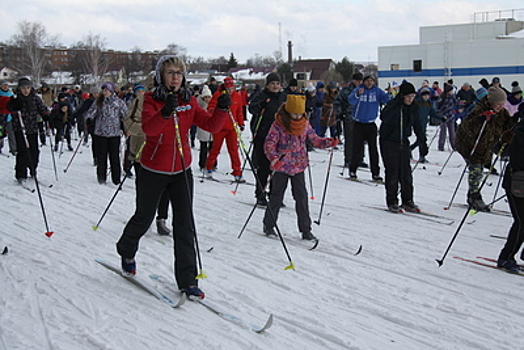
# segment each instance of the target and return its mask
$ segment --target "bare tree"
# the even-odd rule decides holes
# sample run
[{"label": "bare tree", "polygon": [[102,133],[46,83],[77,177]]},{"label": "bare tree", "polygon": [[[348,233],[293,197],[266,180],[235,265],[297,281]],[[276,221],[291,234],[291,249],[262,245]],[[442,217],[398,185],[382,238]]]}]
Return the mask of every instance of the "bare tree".
[{"label": "bare tree", "polygon": [[14,69],[19,71],[20,73],[30,75],[35,83],[39,83],[45,72],[51,51],[52,47],[57,46],[57,37],[48,35],[46,28],[41,23],[37,22],[22,21],[17,23],[19,32],[13,35],[10,41],[10,44],[20,49],[22,53],[16,62],[12,62]]},{"label": "bare tree", "polygon": [[174,43],[170,43],[165,49],[160,52],[163,54],[172,54],[177,56],[180,58],[185,62],[187,61],[187,51],[186,47]]},{"label": "bare tree", "polygon": [[78,42],[76,46],[79,51],[77,54],[83,66],[83,71],[91,74],[93,79],[92,84],[96,85],[100,82],[107,71],[110,63],[110,56],[104,53],[106,46],[106,39],[101,37],[99,34],[95,35],[91,33],[84,37],[82,41]]},{"label": "bare tree", "polygon": [[274,67],[278,64],[277,63],[276,59],[270,56],[261,56],[260,54],[256,53],[253,57],[248,59],[246,63],[247,68],[248,67]]}]

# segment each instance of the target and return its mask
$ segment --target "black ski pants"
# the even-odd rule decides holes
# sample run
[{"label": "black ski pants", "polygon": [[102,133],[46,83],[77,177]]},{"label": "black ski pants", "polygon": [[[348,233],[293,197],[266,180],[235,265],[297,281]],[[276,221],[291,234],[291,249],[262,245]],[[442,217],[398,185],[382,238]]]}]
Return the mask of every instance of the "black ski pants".
[{"label": "black ski pants", "polygon": [[398,203],[399,182],[402,203],[406,203],[413,200],[413,179],[411,170],[409,141],[406,140],[402,143],[380,139],[380,146],[382,158],[385,169],[385,178],[386,200],[387,205],[399,204]]},{"label": "black ski pants", "polygon": [[[169,193],[167,189],[162,193],[158,206],[157,215],[156,219],[167,219],[168,217],[169,200]],[[135,172],[135,188],[138,188],[138,177],[142,168],[140,163],[138,162],[134,162],[133,165]]]},{"label": "black ski pants", "polygon": [[[349,120],[343,120],[344,140],[344,164],[349,168],[352,161],[353,143],[353,129],[355,122],[352,118]],[[358,166],[362,162],[364,155],[364,148],[362,148],[362,152],[356,160]]]},{"label": "black ski pants", "polygon": [[[365,123],[355,122],[353,127],[352,154],[351,159],[359,160],[364,151],[364,142],[367,142],[369,151],[370,169],[373,176],[377,176],[380,174],[379,161],[377,142],[377,127],[375,123]],[[351,161],[350,172],[356,172],[359,165],[359,163]]]},{"label": "black ski pants", "polygon": [[257,187],[256,185],[255,194],[258,199],[265,198],[265,193],[262,191],[266,189],[269,176],[271,172],[270,167],[270,163],[264,152],[264,144],[265,136],[261,141],[257,139],[254,144],[254,150],[253,154],[256,159],[257,168],[256,171]]},{"label": "black ski pants", "polygon": [[189,169],[184,172],[173,175],[160,174],[141,168],[137,177],[137,200],[135,212],[125,227],[122,235],[117,244],[117,250],[119,255],[125,258],[134,258],[138,249],[140,239],[148,230],[154,218],[161,197],[164,191],[168,191],[173,213],[173,233],[175,262],[174,264],[175,278],[180,289],[193,285],[197,285],[197,272],[195,243],[195,234],[193,224],[192,202],[193,194],[193,180],[192,171]]},{"label": "black ski pants", "polygon": [[[17,150],[15,166],[15,178],[20,179],[27,179],[27,172],[28,168],[31,176],[35,176],[39,161],[39,148],[38,139],[39,135],[35,133],[36,134],[28,134],[24,136],[23,131],[15,131],[16,147]],[[27,149],[26,141],[26,137],[29,147]]]},{"label": "black ski pants", "polygon": [[120,137],[105,137],[94,135],[95,143],[95,151],[97,163],[97,178],[99,182],[105,182],[107,175],[107,159],[109,158],[111,173],[111,179],[114,184],[119,184],[121,176],[120,154]]},{"label": "black ski pants", "polygon": [[295,209],[297,216],[297,224],[300,232],[305,233],[311,232],[311,220],[309,212],[308,199],[308,194],[306,188],[304,171],[293,176],[280,172],[275,172],[271,181],[271,193],[263,221],[264,226],[268,228],[273,228],[278,220],[278,216],[280,208],[282,205],[285,192],[287,187],[288,181],[291,182],[291,188],[293,197],[295,201]]},{"label": "black ski pants", "polygon": [[514,220],[509,232],[507,240],[503,248],[500,253],[499,258],[501,260],[505,260],[514,259],[516,255],[520,249],[524,241],[524,198],[518,198],[514,196],[511,192],[506,189],[506,194],[512,215]]}]

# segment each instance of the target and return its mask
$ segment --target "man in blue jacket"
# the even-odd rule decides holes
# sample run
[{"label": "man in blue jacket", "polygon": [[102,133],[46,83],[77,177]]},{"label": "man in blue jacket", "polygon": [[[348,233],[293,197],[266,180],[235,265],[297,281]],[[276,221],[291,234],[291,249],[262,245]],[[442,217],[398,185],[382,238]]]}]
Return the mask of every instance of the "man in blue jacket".
[{"label": "man in blue jacket", "polygon": [[[368,142],[370,167],[373,181],[382,181],[380,174],[379,161],[377,145],[377,125],[374,123],[378,116],[381,105],[389,102],[389,95],[384,91],[375,85],[375,78],[370,75],[365,76],[362,84],[355,88],[348,98],[349,102],[353,107],[353,112],[352,116],[354,121],[352,145],[352,159],[359,159],[359,155],[363,154],[364,142]],[[358,166],[358,162],[352,162],[350,166],[350,179],[357,179],[356,171]]]}]

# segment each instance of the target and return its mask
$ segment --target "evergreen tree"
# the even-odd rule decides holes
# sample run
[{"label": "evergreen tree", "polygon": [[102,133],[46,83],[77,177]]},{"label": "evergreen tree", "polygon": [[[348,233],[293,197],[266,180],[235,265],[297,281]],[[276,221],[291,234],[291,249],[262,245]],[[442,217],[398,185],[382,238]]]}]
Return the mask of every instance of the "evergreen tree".
[{"label": "evergreen tree", "polygon": [[351,79],[351,77],[355,70],[355,66],[353,62],[352,62],[346,57],[344,57],[341,62],[336,63],[335,68],[336,71],[341,74],[345,83],[349,82]]},{"label": "evergreen tree", "polygon": [[230,56],[227,64],[227,68],[228,70],[232,68],[236,68],[238,65],[238,63],[233,53],[230,53]]}]

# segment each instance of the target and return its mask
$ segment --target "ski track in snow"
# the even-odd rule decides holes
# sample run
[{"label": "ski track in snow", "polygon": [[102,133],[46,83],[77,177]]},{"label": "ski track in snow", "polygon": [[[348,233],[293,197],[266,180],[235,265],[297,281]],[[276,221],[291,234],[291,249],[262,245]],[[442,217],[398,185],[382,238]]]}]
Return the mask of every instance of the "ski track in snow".
[{"label": "ski track in snow", "polygon": [[[289,261],[280,242],[261,236],[263,209],[256,209],[241,239],[237,236],[250,211],[249,203],[254,203],[254,186],[240,185],[236,195],[231,194],[234,184],[195,181],[195,216],[204,272],[210,277],[200,282],[211,304],[252,324],[262,325],[270,313],[274,314],[274,325],[262,335],[217,317],[197,303],[186,303],[176,311],[95,262],[95,256],[118,263],[115,246],[125,224],[133,213],[135,200],[134,179],[128,179],[97,230],[92,230],[117,189],[113,184],[98,185],[89,149],[84,147],[66,174],[62,171],[73,152],[67,152],[56,158],[59,180],[55,181],[49,146],[41,148],[39,178],[53,188],[40,187],[52,236],[47,238],[37,194],[26,191],[13,180],[14,158],[0,157],[0,183],[3,189],[0,243],[9,247],[9,254],[0,256],[0,349],[184,349],[191,347],[219,349],[516,349],[523,346],[520,325],[524,319],[520,291],[524,286],[524,281],[512,275],[458,261],[452,257],[498,256],[503,240],[490,238],[490,234],[506,235],[512,218],[481,213],[468,218],[443,266],[439,268],[435,260],[441,257],[464,213],[462,208],[441,209],[449,200],[463,166],[448,167],[438,176],[439,167],[429,165],[414,172],[416,201],[423,210],[456,221],[450,226],[403,215],[377,211],[368,206],[384,207],[384,186],[363,186],[338,177],[339,168],[333,167],[320,226],[313,224],[313,233],[321,239],[319,245],[313,252],[290,242],[287,247],[297,271],[286,271]],[[143,239],[137,257],[139,273],[145,278],[152,273],[171,279],[173,268],[172,237],[158,237],[154,223]],[[329,152],[311,152],[315,200],[309,201],[312,220],[318,220]],[[277,223],[284,236],[299,238],[292,196],[289,188]],[[227,153],[223,150],[219,159],[219,175],[230,171]],[[432,149],[428,157],[432,162],[444,162],[449,153]],[[456,195],[456,203],[462,203],[466,193],[465,180]],[[334,152],[333,165],[343,164],[343,151]],[[484,188],[485,199],[493,196],[495,185]],[[462,160],[456,153],[449,164],[461,164]],[[500,201],[495,208],[508,211],[507,203]],[[371,173],[359,170],[359,178],[367,179]],[[245,171],[247,181],[254,182],[252,171]],[[194,174],[198,175],[195,149],[193,160]],[[364,248],[358,256],[353,255],[361,244]],[[431,126],[427,134],[435,133]]]}]

